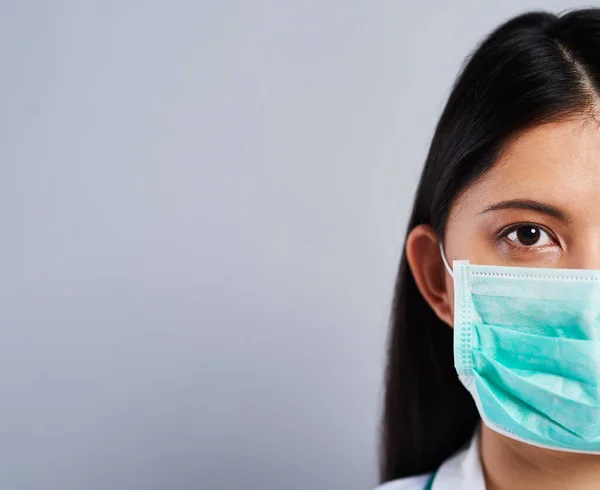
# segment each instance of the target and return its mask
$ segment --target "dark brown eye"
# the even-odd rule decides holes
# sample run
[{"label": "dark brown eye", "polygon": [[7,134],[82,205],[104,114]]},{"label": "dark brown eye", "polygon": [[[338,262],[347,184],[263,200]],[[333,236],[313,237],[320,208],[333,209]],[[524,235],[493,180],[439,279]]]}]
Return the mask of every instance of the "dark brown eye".
[{"label": "dark brown eye", "polygon": [[528,246],[535,245],[539,240],[541,235],[540,230],[534,227],[528,226],[522,226],[517,231],[517,237],[521,244],[528,245]]},{"label": "dark brown eye", "polygon": [[531,247],[537,246],[537,247],[551,244],[553,241],[547,232],[535,225],[523,225],[516,228],[506,235],[506,238],[515,243],[522,246]]}]

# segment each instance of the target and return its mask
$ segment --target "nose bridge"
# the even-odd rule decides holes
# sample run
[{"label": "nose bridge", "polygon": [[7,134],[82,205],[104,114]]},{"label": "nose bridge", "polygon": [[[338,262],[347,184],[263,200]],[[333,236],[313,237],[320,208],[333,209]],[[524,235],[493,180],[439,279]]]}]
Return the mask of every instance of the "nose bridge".
[{"label": "nose bridge", "polygon": [[578,249],[572,267],[579,269],[585,269],[600,270],[600,227],[591,231],[583,237],[577,248]]}]

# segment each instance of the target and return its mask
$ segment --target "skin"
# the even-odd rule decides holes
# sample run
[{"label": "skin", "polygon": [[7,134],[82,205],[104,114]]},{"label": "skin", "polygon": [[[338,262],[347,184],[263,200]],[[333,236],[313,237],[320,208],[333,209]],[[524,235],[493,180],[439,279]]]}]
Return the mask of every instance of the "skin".
[{"label": "skin", "polygon": [[[600,269],[600,124],[591,117],[582,116],[563,121],[541,125],[524,132],[506,147],[493,168],[456,198],[451,208],[444,239],[445,253],[451,265],[453,260],[468,259],[474,264],[585,269]],[[579,454],[540,448],[499,435],[482,424],[480,454],[488,490],[568,489],[573,490],[600,488],[600,455]],[[439,318],[453,327],[453,280],[444,267],[439,250],[439,239],[429,225],[419,225],[410,232],[406,245],[407,258],[419,290]],[[522,233],[533,228],[534,234]],[[531,205],[540,209],[530,209]]]}]

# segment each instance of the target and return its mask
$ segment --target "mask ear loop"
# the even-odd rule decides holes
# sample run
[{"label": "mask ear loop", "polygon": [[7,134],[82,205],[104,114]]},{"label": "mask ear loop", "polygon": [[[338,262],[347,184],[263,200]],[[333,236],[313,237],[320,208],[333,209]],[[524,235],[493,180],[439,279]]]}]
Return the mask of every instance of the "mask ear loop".
[{"label": "mask ear loop", "polygon": [[452,278],[454,278],[453,272],[447,260],[442,242],[440,240],[440,251],[442,259],[446,269]]}]

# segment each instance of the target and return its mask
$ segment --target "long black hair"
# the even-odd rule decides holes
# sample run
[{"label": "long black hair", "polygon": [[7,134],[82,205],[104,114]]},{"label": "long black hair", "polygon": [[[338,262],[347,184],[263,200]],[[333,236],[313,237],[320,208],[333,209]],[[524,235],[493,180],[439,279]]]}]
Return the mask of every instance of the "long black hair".
[{"label": "long black hair", "polygon": [[[598,115],[600,86],[600,9],[584,9],[567,12],[559,16],[543,12],[524,13],[502,24],[479,45],[463,68],[453,88],[435,131],[417,192],[408,231],[420,224],[430,224],[442,240],[450,207],[459,192],[490,169],[506,144],[524,130],[535,125],[581,114]],[[432,471],[471,438],[479,419],[473,400],[460,383],[453,366],[452,329],[438,319],[419,292],[404,253],[400,262],[394,297],[389,340],[381,447],[381,482]]]}]

